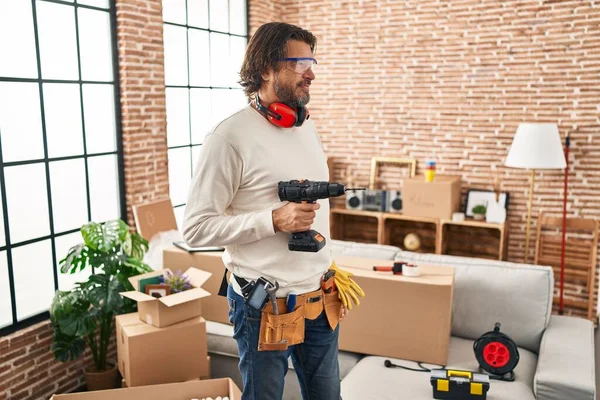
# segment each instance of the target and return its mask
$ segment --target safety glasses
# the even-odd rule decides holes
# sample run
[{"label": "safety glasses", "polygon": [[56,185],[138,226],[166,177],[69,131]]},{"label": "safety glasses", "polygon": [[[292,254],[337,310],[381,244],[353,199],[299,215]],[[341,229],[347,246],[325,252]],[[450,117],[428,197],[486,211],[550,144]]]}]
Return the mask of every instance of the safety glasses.
[{"label": "safety glasses", "polygon": [[317,60],[313,58],[285,58],[277,60],[279,61],[286,62],[288,69],[294,71],[298,74],[302,74],[306,73],[308,69],[312,69],[314,72],[314,65],[317,64]]}]

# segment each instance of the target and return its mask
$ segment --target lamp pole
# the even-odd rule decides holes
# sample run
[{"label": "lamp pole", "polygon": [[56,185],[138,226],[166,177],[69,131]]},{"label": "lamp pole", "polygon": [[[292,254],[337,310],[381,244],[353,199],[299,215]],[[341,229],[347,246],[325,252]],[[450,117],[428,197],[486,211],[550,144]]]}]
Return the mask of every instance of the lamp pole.
[{"label": "lamp pole", "polygon": [[529,254],[530,230],[530,225],[532,209],[533,195],[535,176],[535,171],[533,168],[531,171],[530,181],[529,196],[528,207],[526,227],[526,232],[525,255],[525,263],[528,264]]},{"label": "lamp pole", "polygon": [[567,217],[566,219],[567,195],[568,180],[569,168],[569,159],[570,139],[570,135],[567,131],[565,142],[565,157],[566,163],[564,180],[563,201],[563,217],[562,230],[561,253],[560,286],[559,309],[559,314],[563,315],[564,311],[563,307],[564,285],[565,257],[566,235],[566,225]]}]

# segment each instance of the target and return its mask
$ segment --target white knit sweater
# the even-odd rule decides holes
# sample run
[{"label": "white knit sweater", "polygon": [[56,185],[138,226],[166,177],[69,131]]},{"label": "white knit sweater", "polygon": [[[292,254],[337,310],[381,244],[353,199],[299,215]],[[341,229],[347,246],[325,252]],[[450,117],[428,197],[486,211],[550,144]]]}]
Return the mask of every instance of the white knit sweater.
[{"label": "white knit sweater", "polygon": [[[184,216],[183,233],[185,241],[191,246],[225,246],[223,258],[225,266],[237,276],[250,280],[262,277],[279,282],[280,289],[277,295],[283,298],[291,289],[300,294],[319,289],[321,275],[327,270],[331,262],[330,248],[328,244],[320,251],[316,253],[289,251],[287,246],[289,234],[281,232],[275,233],[272,218],[272,211],[286,204],[279,200],[277,186],[279,181],[302,179],[328,181],[329,173],[325,155],[312,120],[306,120],[302,126],[284,129],[274,126],[249,105],[220,123],[207,135],[201,148],[190,189]],[[329,244],[329,200],[319,200],[320,206],[312,228],[321,233]],[[240,294],[239,285],[232,279],[234,289]]]}]

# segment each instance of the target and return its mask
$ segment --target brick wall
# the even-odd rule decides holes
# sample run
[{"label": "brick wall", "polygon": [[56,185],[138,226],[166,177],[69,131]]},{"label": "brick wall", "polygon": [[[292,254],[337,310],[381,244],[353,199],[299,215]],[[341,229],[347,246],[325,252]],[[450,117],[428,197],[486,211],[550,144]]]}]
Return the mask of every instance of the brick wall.
[{"label": "brick wall", "polygon": [[162,6],[162,0],[116,0],[117,16],[117,28],[119,55],[119,67],[121,92],[123,144],[127,211],[128,223],[133,227],[132,206],[156,199],[169,197],[166,122]]},{"label": "brick wall", "polygon": [[[596,1],[572,0],[551,1],[533,0],[506,1],[488,0],[420,0],[392,1],[376,0],[352,1],[291,0],[282,5],[275,18],[310,29],[318,38],[316,79],[312,86],[311,114],[319,130],[328,155],[336,158],[334,177],[342,179],[347,168],[352,167],[359,185],[368,185],[371,156],[414,157],[418,162],[417,174],[421,174],[425,159],[435,157],[439,173],[462,175],[464,192],[469,188],[493,190],[492,182],[497,179],[501,190],[510,192],[509,222],[510,227],[508,260],[520,262],[524,259],[525,231],[529,176],[526,171],[506,169],[502,164],[519,122],[557,122],[563,139],[568,131],[572,138],[568,212],[570,216],[600,217],[600,198],[594,188],[600,181],[600,79],[600,4]],[[562,214],[562,170],[537,173],[534,195],[533,217],[541,210]],[[391,187],[400,185],[401,173],[385,168],[381,177]],[[583,290],[582,286],[567,286],[567,296],[578,297]],[[250,19],[252,31],[265,20],[265,14]],[[535,221],[534,217],[532,221],[531,250],[535,247]],[[262,1],[251,0],[251,7],[270,8]]]},{"label": "brick wall", "polygon": [[[49,399],[53,394],[72,392],[85,385],[84,377],[82,372],[84,367],[94,363],[88,348],[84,357],[76,361],[66,363],[54,360],[53,354],[50,350],[52,338],[52,331],[50,323],[46,321],[22,330],[10,336],[0,338],[0,400],[26,400]],[[109,348],[108,359],[116,360],[116,344],[113,336]]]},{"label": "brick wall", "polygon": [[[142,1],[132,0],[116,0],[122,124],[127,213],[127,219],[130,226],[134,226],[131,210],[132,205],[169,196],[168,182],[165,99],[161,0]],[[86,385],[82,372],[84,367],[93,363],[88,349],[84,358],[74,362],[64,363],[55,361],[50,350],[52,331],[48,320],[0,339],[0,400],[12,399],[47,400],[52,394],[69,392]],[[108,358],[116,360],[116,348],[114,334],[109,349]]]}]

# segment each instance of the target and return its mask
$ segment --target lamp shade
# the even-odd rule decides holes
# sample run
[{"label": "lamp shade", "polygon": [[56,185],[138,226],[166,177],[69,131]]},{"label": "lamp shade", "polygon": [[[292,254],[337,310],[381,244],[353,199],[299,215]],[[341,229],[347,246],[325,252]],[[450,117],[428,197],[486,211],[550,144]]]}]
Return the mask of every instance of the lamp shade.
[{"label": "lamp shade", "polygon": [[505,161],[505,166],[514,168],[537,169],[562,169],[566,167],[566,162],[559,132],[556,124],[546,123],[520,123]]}]

